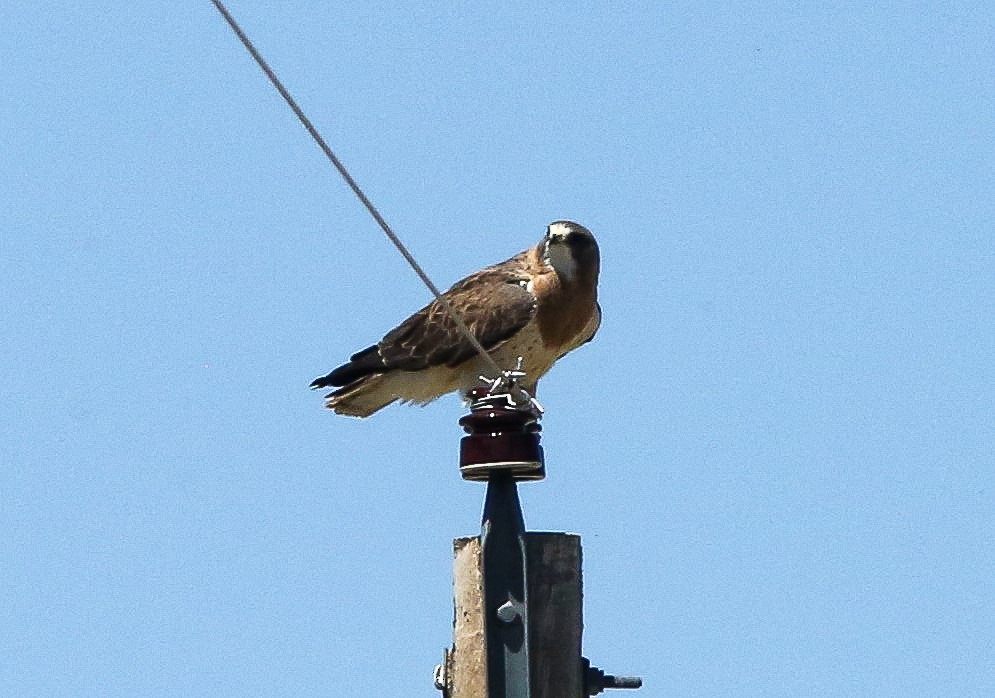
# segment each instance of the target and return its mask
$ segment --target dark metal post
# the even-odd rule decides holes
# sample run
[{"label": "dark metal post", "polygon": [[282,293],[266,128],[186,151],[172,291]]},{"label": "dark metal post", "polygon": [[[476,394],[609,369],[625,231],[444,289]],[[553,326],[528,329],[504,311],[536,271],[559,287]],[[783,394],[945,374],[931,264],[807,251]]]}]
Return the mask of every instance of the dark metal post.
[{"label": "dark metal post", "polygon": [[525,528],[515,482],[509,471],[498,471],[491,474],[488,484],[482,522],[481,539],[488,689],[488,698],[526,698],[530,697],[529,658],[529,622],[526,569]]}]

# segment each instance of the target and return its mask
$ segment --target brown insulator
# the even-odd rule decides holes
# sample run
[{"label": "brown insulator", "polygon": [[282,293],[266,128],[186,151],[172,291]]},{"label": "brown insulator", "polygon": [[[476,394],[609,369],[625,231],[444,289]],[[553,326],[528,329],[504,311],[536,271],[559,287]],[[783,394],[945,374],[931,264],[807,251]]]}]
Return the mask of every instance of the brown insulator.
[{"label": "brown insulator", "polygon": [[461,439],[460,450],[460,467],[463,478],[467,480],[487,481],[490,473],[497,471],[509,471],[515,480],[542,480],[545,476],[543,453],[540,443],[538,416],[531,407],[522,408],[507,394],[489,394],[486,388],[478,388],[470,391],[471,412],[458,421],[468,435]]}]

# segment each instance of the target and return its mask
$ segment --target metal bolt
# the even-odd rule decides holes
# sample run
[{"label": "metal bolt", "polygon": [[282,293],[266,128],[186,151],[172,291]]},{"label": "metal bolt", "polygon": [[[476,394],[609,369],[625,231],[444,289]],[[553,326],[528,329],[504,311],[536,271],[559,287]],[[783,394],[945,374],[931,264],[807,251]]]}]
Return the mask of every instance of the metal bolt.
[{"label": "metal bolt", "polygon": [[628,689],[636,689],[642,687],[642,679],[639,677],[627,677],[623,676],[605,675],[605,688]]},{"label": "metal bolt", "polygon": [[510,597],[509,600],[496,609],[496,614],[499,620],[507,624],[510,624],[521,618],[521,614],[520,610],[521,604]]},{"label": "metal bolt", "polygon": [[596,667],[591,667],[589,659],[583,658],[586,693],[589,697],[600,694],[605,688],[620,689],[635,689],[642,687],[642,679],[638,677],[615,676],[607,674],[602,670]]}]

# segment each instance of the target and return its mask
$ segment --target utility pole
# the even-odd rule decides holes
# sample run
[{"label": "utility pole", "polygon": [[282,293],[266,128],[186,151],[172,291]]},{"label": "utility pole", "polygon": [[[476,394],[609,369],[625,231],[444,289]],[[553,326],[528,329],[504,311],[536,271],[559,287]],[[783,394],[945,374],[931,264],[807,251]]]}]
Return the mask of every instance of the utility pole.
[{"label": "utility pole", "polygon": [[544,480],[545,470],[537,411],[531,406],[520,406],[510,394],[490,394],[484,389],[471,391],[471,412],[459,421],[468,435],[461,440],[460,467],[463,479],[487,483],[480,536],[454,540],[454,631],[452,647],[444,652],[443,663],[436,668],[435,683],[445,698],[589,698],[607,688],[640,688],[642,679],[607,675],[582,656],[582,582],[580,537],[572,534],[527,532],[517,492],[517,482]]},{"label": "utility pole", "polygon": [[[480,538],[456,539],[454,644],[436,671],[436,684],[446,698],[587,698],[607,688],[640,688],[641,679],[611,676],[591,666],[579,653],[582,627],[580,538],[560,533],[526,533],[516,482],[545,479],[544,461],[539,441],[538,409],[531,397],[524,406],[514,380],[521,375],[521,358],[516,371],[503,371],[396,235],[220,0],[211,1],[343,179],[434,296],[472,347],[495,372],[492,390],[471,390],[471,413],[459,421],[468,434],[461,442],[461,471],[464,478],[488,483]],[[500,385],[519,394],[497,392]]]}]

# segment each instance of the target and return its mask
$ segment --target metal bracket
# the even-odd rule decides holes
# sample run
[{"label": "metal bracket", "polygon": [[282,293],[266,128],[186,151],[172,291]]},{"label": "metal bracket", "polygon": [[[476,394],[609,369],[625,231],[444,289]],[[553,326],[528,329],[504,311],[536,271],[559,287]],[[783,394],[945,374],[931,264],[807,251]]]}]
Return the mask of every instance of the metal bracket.
[{"label": "metal bracket", "polygon": [[527,580],[525,537],[525,527],[514,475],[509,470],[489,472],[481,532],[481,552],[483,571],[484,622],[487,656],[488,698],[526,698],[530,695]]}]

